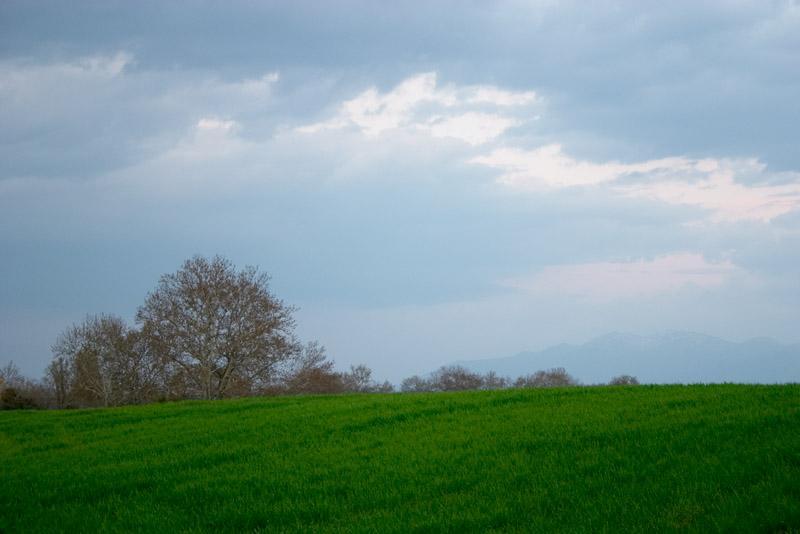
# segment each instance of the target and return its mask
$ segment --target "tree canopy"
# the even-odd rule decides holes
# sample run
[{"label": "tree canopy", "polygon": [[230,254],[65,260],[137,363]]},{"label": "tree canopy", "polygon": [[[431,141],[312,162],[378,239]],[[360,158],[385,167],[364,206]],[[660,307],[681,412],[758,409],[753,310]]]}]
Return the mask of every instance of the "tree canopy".
[{"label": "tree canopy", "polygon": [[300,348],[294,334],[293,309],[271,293],[268,286],[269,277],[252,266],[237,271],[231,262],[218,256],[209,260],[198,256],[186,261],[177,272],[162,276],[156,289],[148,295],[135,317],[144,337],[157,359],[174,372],[184,376],[188,387],[194,395],[207,399],[224,397],[236,384],[269,383],[278,364],[291,358]]}]

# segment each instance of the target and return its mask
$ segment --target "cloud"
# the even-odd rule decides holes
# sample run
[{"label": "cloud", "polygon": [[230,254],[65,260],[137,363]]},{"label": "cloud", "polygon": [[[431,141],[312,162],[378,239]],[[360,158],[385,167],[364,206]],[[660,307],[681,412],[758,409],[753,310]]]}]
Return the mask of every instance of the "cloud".
[{"label": "cloud", "polygon": [[[436,359],[509,354],[532,343],[559,342],[612,329],[680,327],[796,338],[798,319],[798,243],[797,174],[777,172],[800,168],[795,129],[799,122],[798,7],[790,2],[687,3],[679,8],[625,0],[617,9],[589,3],[451,3],[314,5],[315,17],[300,3],[236,3],[226,7],[222,25],[218,7],[197,5],[191,17],[157,3],[80,3],[55,12],[29,2],[3,3],[0,19],[0,238],[2,250],[0,309],[16,318],[22,309],[90,311],[130,313],[160,274],[174,269],[188,255],[222,253],[240,264],[257,263],[274,276],[276,293],[304,309],[328,313],[305,331],[309,337],[331,335],[333,353],[379,366],[386,360],[417,362],[403,371],[417,372]],[[691,280],[677,292],[648,299],[604,301],[502,290],[493,281],[558,266],[605,265],[606,278],[650,283],[645,276],[629,273],[639,265],[658,278]],[[706,276],[676,275],[675,250],[696,255],[685,262]],[[39,325],[5,321],[20,337],[41,338]],[[739,266],[758,276],[769,288],[739,286]],[[43,352],[18,345],[13,356],[42,358]],[[360,310],[352,321],[343,320],[343,302]],[[693,218],[741,224],[681,224]],[[431,306],[437,309],[396,312],[401,305]],[[219,29],[211,47],[207,29]]]},{"label": "cloud", "polygon": [[494,86],[481,85],[468,88],[464,91],[468,94],[463,98],[467,103],[474,104],[491,104],[497,106],[520,106],[534,103],[537,99],[536,93],[532,91],[522,92],[515,92],[500,89]]},{"label": "cloud", "polygon": [[133,62],[133,55],[126,52],[119,52],[113,56],[95,56],[84,58],[78,62],[79,67],[86,71],[105,74],[103,75],[116,76],[121,74],[126,67]]},{"label": "cloud", "polygon": [[56,77],[62,82],[83,79],[113,78],[122,75],[127,67],[135,63],[133,54],[125,51],[120,51],[112,55],[95,55],[80,57],[67,61],[40,64],[27,61],[4,61],[0,66],[0,78],[4,91],[7,91],[44,81],[51,81]]},{"label": "cloud", "polygon": [[[753,158],[727,159],[671,157],[628,164],[612,161],[598,163],[579,160],[564,153],[560,144],[550,144],[531,150],[512,148],[499,148],[485,155],[472,158],[469,163],[491,167],[502,171],[496,180],[505,186],[522,191],[540,191],[548,189],[583,186],[606,186],[616,193],[629,198],[644,198],[672,204],[697,207],[707,211],[711,222],[755,221],[769,221],[800,207],[800,173],[781,173],[777,177],[768,172],[766,165]],[[783,183],[773,185],[776,177]]]},{"label": "cloud", "polygon": [[626,298],[649,297],[678,291],[688,287],[707,289],[720,287],[737,275],[742,275],[743,271],[728,260],[710,262],[698,253],[675,253],[648,260],[643,259],[632,261],[587,263],[581,264],[549,266],[529,277],[507,279],[502,281],[502,285],[530,292],[582,297],[604,300]]},{"label": "cloud", "polygon": [[236,121],[228,120],[224,120],[216,118],[201,118],[198,122],[196,126],[198,130],[205,131],[220,131],[227,132],[233,130],[237,125]]},{"label": "cloud", "polygon": [[63,177],[87,179],[155,157],[180,141],[187,129],[199,124],[202,129],[212,123],[198,124],[199,120],[219,117],[240,122],[244,118],[251,124],[267,119],[273,101],[272,88],[281,78],[276,71],[238,78],[222,78],[215,74],[193,71],[154,71],[141,64],[126,50],[106,55],[88,55],[60,61],[40,61],[13,59],[0,60],[0,155],[0,181],[16,177]]},{"label": "cloud", "polygon": [[498,178],[499,182],[514,188],[532,190],[597,184],[613,181],[627,174],[667,171],[683,171],[692,164],[684,158],[669,158],[634,164],[624,164],[617,162],[595,163],[577,160],[565,154],[560,144],[549,144],[533,150],[525,150],[514,148],[499,148],[484,156],[480,156],[470,159],[471,163],[500,169],[502,173]]},{"label": "cloud", "polygon": [[[800,205],[800,175],[796,175],[797,180],[792,183],[776,185],[745,185],[736,181],[738,171],[741,167],[737,161],[724,160],[714,163],[713,168],[700,181],[692,182],[671,178],[653,183],[635,184],[620,187],[620,191],[627,196],[653,199],[673,204],[679,204],[699,207],[710,212],[710,219],[714,222],[756,221],[767,222],[796,210]],[[746,163],[753,160],[747,160],[744,167],[751,167]]]},{"label": "cloud", "polygon": [[520,124],[518,120],[494,114],[470,112],[448,117],[437,117],[430,119],[428,124],[417,126],[423,130],[427,130],[431,136],[439,138],[455,138],[474,146],[481,145],[498,137],[510,128]]},{"label": "cloud", "polygon": [[[369,88],[353,98],[342,103],[334,116],[327,120],[298,127],[297,132],[311,134],[323,131],[354,127],[368,137],[376,137],[390,130],[406,128],[429,132],[432,136],[458,139],[472,145],[483,144],[496,138],[512,127],[520,124],[520,120],[497,113],[497,109],[531,105],[538,101],[534,91],[515,92],[488,85],[458,86],[451,84],[439,88],[436,73],[430,72],[415,75],[404,80],[388,92],[382,93],[376,88]],[[488,107],[496,112],[489,113],[480,110]]]},{"label": "cloud", "polygon": [[172,159],[184,166],[194,163],[203,163],[222,158],[231,158],[237,156],[242,156],[245,149],[253,146],[236,135],[241,126],[237,121],[205,116],[198,121],[193,131],[178,144],[159,156],[160,163]]},{"label": "cloud", "polygon": [[377,136],[387,130],[406,125],[410,122],[413,109],[420,104],[427,102],[436,102],[446,106],[455,104],[451,95],[436,91],[436,73],[425,73],[408,78],[386,94],[382,94],[375,88],[368,89],[352,99],[341,104],[338,114],[330,120],[301,127],[297,131],[304,133],[315,133],[323,130],[344,128],[352,125],[358,127],[366,136]]}]

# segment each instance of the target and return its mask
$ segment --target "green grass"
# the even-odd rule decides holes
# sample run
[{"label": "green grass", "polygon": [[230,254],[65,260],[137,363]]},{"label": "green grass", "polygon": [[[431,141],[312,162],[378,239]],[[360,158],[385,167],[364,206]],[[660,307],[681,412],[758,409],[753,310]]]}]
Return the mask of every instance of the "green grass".
[{"label": "green grass", "polygon": [[0,532],[94,531],[351,531],[355,532],[526,531],[696,531],[797,532],[800,527],[800,386],[751,386],[725,385],[519,390],[446,394],[329,396],[176,403],[101,410],[0,413]]}]

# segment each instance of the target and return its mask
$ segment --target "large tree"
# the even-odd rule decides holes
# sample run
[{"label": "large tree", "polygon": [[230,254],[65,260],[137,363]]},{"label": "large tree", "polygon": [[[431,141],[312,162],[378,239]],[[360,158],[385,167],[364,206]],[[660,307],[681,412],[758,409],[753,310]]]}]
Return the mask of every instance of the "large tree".
[{"label": "large tree", "polygon": [[226,259],[217,256],[211,259],[196,257],[186,261],[177,272],[162,276],[158,285],[138,311],[136,319],[150,348],[162,362],[169,376],[181,377],[180,386],[185,388],[184,395],[206,398],[221,398],[243,388],[254,388],[273,381],[278,364],[296,355],[299,348],[294,333],[293,309],[274,296],[268,288],[269,277],[252,266],[239,270]]}]

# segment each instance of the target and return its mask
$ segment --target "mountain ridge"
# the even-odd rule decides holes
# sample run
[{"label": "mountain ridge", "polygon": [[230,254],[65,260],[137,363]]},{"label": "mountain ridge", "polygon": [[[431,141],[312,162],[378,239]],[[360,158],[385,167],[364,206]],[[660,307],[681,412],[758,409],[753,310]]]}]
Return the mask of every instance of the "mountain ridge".
[{"label": "mountain ridge", "polygon": [[637,376],[642,383],[709,383],[713,382],[780,383],[800,381],[800,343],[782,343],[767,337],[756,337],[737,342],[701,333],[688,331],[666,331],[653,334],[640,334],[624,332],[612,332],[593,338],[582,344],[559,344],[537,351],[524,351],[508,357],[473,360],[460,360],[453,363],[478,372],[494,371],[500,374],[514,377],[553,367],[563,367],[583,383],[604,383],[614,376],[626,374]]}]

